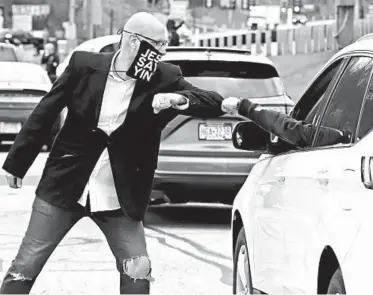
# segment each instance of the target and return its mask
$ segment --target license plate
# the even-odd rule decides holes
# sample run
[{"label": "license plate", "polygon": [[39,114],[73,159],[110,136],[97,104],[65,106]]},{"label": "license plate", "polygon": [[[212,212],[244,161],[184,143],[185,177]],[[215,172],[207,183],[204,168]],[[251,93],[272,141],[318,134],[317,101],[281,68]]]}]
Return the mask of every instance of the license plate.
[{"label": "license plate", "polygon": [[216,141],[231,140],[232,138],[232,124],[226,123],[222,124],[199,124],[199,140]]},{"label": "license plate", "polygon": [[2,122],[0,122],[0,133],[14,134],[18,134],[20,131],[22,127],[22,124],[20,123]]}]

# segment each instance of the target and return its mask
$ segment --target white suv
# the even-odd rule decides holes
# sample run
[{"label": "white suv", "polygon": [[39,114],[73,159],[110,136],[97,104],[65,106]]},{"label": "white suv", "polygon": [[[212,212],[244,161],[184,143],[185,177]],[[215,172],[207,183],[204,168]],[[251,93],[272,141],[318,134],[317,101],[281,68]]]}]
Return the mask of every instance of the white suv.
[{"label": "white suv", "polygon": [[[373,264],[373,136],[373,124],[373,37],[366,37],[343,49],[330,59],[308,87],[300,101],[294,106],[293,117],[315,125],[350,131],[353,135],[350,143],[325,146],[319,144],[319,128],[315,131],[313,144],[305,148],[298,148],[285,143],[280,138],[276,143],[272,140],[268,140],[261,146],[266,152],[254,167],[235,199],[232,214],[232,235],[234,258],[234,294],[250,294],[257,291],[272,294],[362,294],[370,291],[371,271]],[[242,122],[236,126],[233,135],[234,144],[237,148],[250,149],[255,143],[249,140],[251,135],[242,132],[251,122]],[[265,135],[261,128],[256,128],[255,134],[259,137]]]},{"label": "white suv", "polygon": [[69,62],[73,52],[77,51],[100,52],[112,52],[116,50],[118,46],[120,39],[120,35],[108,35],[110,36],[105,36],[92,39],[84,42],[79,45],[64,59],[62,63],[60,63],[56,70],[56,74],[58,78],[63,72],[66,68]]}]

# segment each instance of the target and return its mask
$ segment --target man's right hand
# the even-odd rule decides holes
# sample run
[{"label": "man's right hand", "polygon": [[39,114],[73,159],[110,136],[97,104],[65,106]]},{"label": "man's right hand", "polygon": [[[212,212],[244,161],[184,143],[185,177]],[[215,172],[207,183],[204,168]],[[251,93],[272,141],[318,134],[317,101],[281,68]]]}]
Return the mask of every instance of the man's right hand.
[{"label": "man's right hand", "polygon": [[15,189],[23,187],[22,186],[22,179],[12,175],[8,173],[7,172],[5,176],[7,181],[7,182],[9,186],[10,187]]}]

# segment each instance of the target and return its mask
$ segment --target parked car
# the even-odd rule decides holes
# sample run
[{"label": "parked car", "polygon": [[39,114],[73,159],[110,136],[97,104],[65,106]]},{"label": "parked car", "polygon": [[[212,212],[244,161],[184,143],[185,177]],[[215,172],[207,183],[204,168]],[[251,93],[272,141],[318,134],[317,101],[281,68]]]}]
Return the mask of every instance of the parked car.
[{"label": "parked car", "polygon": [[[254,151],[239,151],[234,148],[231,139],[232,130],[237,122],[243,121],[242,117],[225,116],[217,119],[198,119],[185,116],[179,116],[169,123],[162,133],[158,164],[154,180],[154,195],[172,202],[184,202],[193,201],[214,202],[218,201],[231,204],[235,195],[261,153]],[[225,96],[249,97],[266,107],[289,113],[294,103],[286,94],[283,83],[274,65],[268,58],[250,54],[250,51],[221,48],[185,47],[169,47],[163,61],[180,66],[185,78],[195,85],[204,89],[216,91]],[[120,37],[113,38],[109,36],[89,41],[85,45],[81,44],[76,50],[85,48],[95,52],[101,52],[108,48],[115,50]],[[60,69],[68,63],[69,56]]]},{"label": "parked car", "polygon": [[20,58],[18,54],[15,46],[11,44],[1,43],[0,44],[0,62],[4,61],[9,62],[19,62],[20,60]]},{"label": "parked car", "polygon": [[[373,216],[371,210],[373,206],[373,106],[373,61],[372,36],[362,39],[346,47],[332,57],[312,81],[295,107],[292,114],[294,118],[315,125],[350,131],[353,135],[350,143],[324,146],[320,146],[319,127],[313,136],[313,143],[309,146],[301,148],[290,145],[248,122],[236,125],[233,135],[234,146],[239,149],[259,151],[263,153],[234,200],[232,215],[232,235],[234,259],[233,294],[253,294],[258,291],[268,294],[348,294],[360,294],[370,289],[371,269],[373,263],[372,246]],[[253,134],[262,141],[253,141]]]},{"label": "parked car", "polygon": [[298,14],[293,17],[292,22],[295,25],[305,25],[308,21],[308,19],[306,15],[300,14]]},{"label": "parked car", "polygon": [[[45,70],[39,65],[29,63],[17,62],[0,62],[0,143],[12,142],[16,137],[33,110],[40,100],[51,88],[52,84]],[[53,128],[50,141],[45,144],[50,146],[54,137],[58,132],[63,121],[63,113],[56,122]]]},{"label": "parked car", "polygon": [[39,50],[43,50],[44,42],[43,38],[40,38],[36,37],[31,33],[23,30],[6,28],[7,29],[1,29],[0,32],[0,42],[9,43],[17,46],[21,44],[25,45],[29,45],[34,44]]},{"label": "parked car", "polygon": [[[221,202],[231,204],[235,195],[241,186],[260,154],[254,151],[247,152],[236,150],[232,144],[231,137],[234,126],[244,118],[227,115],[217,119],[201,119],[179,116],[169,123],[162,134],[157,170],[155,171],[154,188],[164,192],[169,199],[174,202],[200,201],[207,202]],[[163,60],[179,66],[186,80],[194,85],[203,89],[215,91],[223,96],[248,97],[265,107],[289,113],[294,103],[286,94],[284,86],[274,65],[267,57],[252,55],[249,51],[220,48],[175,47],[169,48]]]},{"label": "parked car", "polygon": [[78,51],[99,52],[112,52],[118,49],[118,45],[120,40],[120,36],[118,35],[108,35],[110,36],[105,36],[92,39],[84,42],[80,44],[62,61],[59,65],[56,70],[56,74],[58,78],[63,72],[66,68],[74,51]]},{"label": "parked car", "polygon": [[268,22],[266,17],[262,16],[249,16],[247,22],[247,27],[251,30],[267,30],[269,26]]}]

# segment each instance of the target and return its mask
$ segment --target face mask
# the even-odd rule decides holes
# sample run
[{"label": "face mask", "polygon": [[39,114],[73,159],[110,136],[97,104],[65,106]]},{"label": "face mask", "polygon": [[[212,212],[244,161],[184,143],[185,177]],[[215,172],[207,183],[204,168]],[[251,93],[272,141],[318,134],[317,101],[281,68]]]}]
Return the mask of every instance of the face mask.
[{"label": "face mask", "polygon": [[135,79],[139,79],[144,81],[149,82],[156,71],[158,63],[162,56],[159,51],[154,48],[151,44],[146,41],[142,40],[137,54],[133,62],[128,70],[126,74],[130,77]]}]

